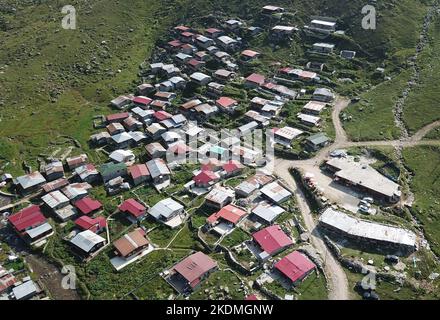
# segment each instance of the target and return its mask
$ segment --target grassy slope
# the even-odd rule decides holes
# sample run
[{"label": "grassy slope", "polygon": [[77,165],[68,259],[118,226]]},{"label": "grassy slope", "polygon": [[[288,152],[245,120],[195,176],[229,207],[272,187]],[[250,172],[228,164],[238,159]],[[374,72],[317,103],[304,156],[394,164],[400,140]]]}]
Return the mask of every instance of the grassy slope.
[{"label": "grassy slope", "polygon": [[[109,100],[116,95],[126,92],[132,87],[137,78],[138,65],[149,56],[156,37],[171,25],[174,15],[163,9],[159,2],[138,0],[128,2],[95,0],[86,5],[81,1],[76,5],[78,18],[78,30],[62,30],[60,23],[62,17],[60,6],[43,4],[18,8],[16,16],[10,17],[11,31],[0,33],[0,61],[5,61],[8,65],[0,76],[0,96],[4,104],[0,109],[0,146],[2,150],[0,158],[12,162],[6,170],[19,173],[22,160],[33,159],[61,134],[72,136],[87,150],[86,142],[92,130],[92,115],[111,112],[106,106]],[[84,68],[91,63],[93,56],[100,65],[89,74],[78,71],[79,67]],[[55,1],[47,1],[52,4],[59,3]],[[55,95],[57,102],[51,102]]]},{"label": "grassy slope", "polygon": [[409,71],[403,71],[401,74],[389,81],[381,84],[362,95],[362,100],[358,103],[349,106],[344,113],[348,116],[352,116],[351,120],[344,122],[344,127],[351,139],[356,141],[373,140],[394,139],[398,137],[400,133],[399,129],[394,124],[394,119],[392,109],[395,103],[407,82],[410,75]]},{"label": "grassy slope", "polygon": [[405,149],[403,153],[406,164],[414,174],[411,187],[415,195],[416,200],[413,209],[417,217],[421,222],[424,228],[426,236],[433,250],[437,255],[440,254],[440,218],[438,214],[440,207],[440,203],[437,196],[440,192],[440,149],[435,147],[417,147]]},{"label": "grassy slope", "polygon": [[[390,82],[386,82],[373,88],[361,96],[363,100],[359,103],[351,106],[347,109],[347,114],[352,116],[353,120],[345,123],[345,128],[350,138],[358,140],[393,139],[398,137],[399,131],[395,126],[392,111],[395,104],[402,92],[410,76],[410,72],[399,67],[396,68],[395,62],[404,63],[407,57],[415,53],[415,47],[427,7],[423,4],[429,1],[418,2],[409,0],[391,4],[382,10],[378,10],[379,18],[377,22],[377,32],[384,34],[382,43],[377,41],[369,46],[374,49],[376,44],[378,47],[383,46],[389,61],[384,61],[387,74],[393,74],[394,78]],[[359,33],[365,36],[366,45],[372,41],[368,39],[367,31]],[[377,33],[370,31],[371,36],[375,38]]]},{"label": "grassy slope", "polygon": [[438,103],[438,94],[440,91],[440,57],[438,53],[440,49],[440,20],[437,19],[436,23],[432,23],[429,38],[429,43],[418,59],[421,69],[419,85],[411,92],[406,103],[404,111],[404,121],[410,132],[413,133],[422,127],[436,120],[440,119],[440,107]]}]

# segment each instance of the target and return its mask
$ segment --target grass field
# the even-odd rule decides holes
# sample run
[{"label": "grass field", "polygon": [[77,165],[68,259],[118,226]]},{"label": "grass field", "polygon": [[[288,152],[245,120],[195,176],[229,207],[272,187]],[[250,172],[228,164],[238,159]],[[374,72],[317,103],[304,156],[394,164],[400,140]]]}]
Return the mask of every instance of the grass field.
[{"label": "grass field", "polygon": [[406,164],[414,175],[413,179],[411,182],[411,188],[415,195],[415,203],[412,209],[415,214],[422,224],[426,236],[430,243],[432,249],[437,255],[440,254],[440,217],[438,213],[440,209],[440,203],[438,197],[440,190],[440,149],[436,147],[421,146],[419,147],[404,149],[403,155]]},{"label": "grass field", "polygon": [[438,95],[440,91],[440,57],[438,53],[440,49],[440,21],[437,17],[437,21],[431,25],[428,44],[420,55],[417,63],[420,67],[420,78],[418,84],[410,94],[405,105],[404,114],[404,121],[411,134],[415,132],[419,129],[428,124],[440,119],[440,106],[438,103]]},{"label": "grass field", "polygon": [[[379,85],[367,92],[361,95],[362,99],[359,103],[352,104],[341,114],[344,127],[349,137],[354,141],[377,140],[391,140],[395,139],[399,136],[400,131],[395,125],[392,111],[395,104],[407,82],[410,76],[410,71],[404,71],[393,79]],[[344,116],[352,118],[344,122]]]}]

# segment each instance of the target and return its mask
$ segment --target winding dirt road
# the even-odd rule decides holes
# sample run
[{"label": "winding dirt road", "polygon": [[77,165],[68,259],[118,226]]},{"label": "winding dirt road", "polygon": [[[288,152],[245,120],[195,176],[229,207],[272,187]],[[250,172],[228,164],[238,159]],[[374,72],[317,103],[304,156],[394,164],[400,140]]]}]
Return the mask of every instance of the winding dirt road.
[{"label": "winding dirt road", "polygon": [[324,268],[329,284],[329,299],[334,300],[346,300],[350,299],[350,294],[347,277],[343,268],[333,256],[325,244],[323,240],[322,236],[316,226],[316,222],[313,216],[310,208],[302,191],[297,185],[289,171],[290,168],[294,168],[303,169],[311,166],[319,166],[332,150],[341,149],[345,149],[351,147],[383,146],[404,147],[410,147],[418,145],[436,145],[440,146],[440,141],[434,140],[422,140],[427,133],[440,125],[440,120],[426,126],[410,137],[400,140],[354,142],[349,140],[340,120],[340,113],[349,105],[350,100],[342,97],[338,97],[332,112],[332,118],[335,129],[336,135],[334,143],[320,150],[315,157],[305,160],[295,160],[291,161],[283,159],[275,159],[275,174],[284,181],[295,193],[298,206],[302,214],[305,226],[311,232],[311,242],[320,254],[324,261]]}]

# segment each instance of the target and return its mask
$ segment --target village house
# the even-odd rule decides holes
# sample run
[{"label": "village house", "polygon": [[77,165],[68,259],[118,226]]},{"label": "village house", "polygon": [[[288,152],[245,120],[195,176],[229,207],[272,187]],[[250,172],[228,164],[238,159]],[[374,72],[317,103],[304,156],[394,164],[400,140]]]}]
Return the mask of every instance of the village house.
[{"label": "village house", "polygon": [[111,100],[111,106],[121,110],[130,105],[132,101],[132,97],[123,95]]},{"label": "village house", "polygon": [[294,244],[292,240],[282,229],[279,225],[272,225],[254,233],[252,236],[254,241],[261,251],[255,254],[260,261],[265,261],[271,257],[283,251]]},{"label": "village house", "polygon": [[139,121],[134,118],[135,117],[130,116],[123,121],[123,125],[126,129],[128,131],[135,131],[139,129],[143,128],[143,124]]},{"label": "village house", "polygon": [[328,232],[335,234],[355,243],[364,246],[368,246],[372,248],[379,248],[392,252],[397,250],[405,254],[409,254],[413,252],[417,249],[417,236],[411,231],[398,227],[362,220],[340,211],[335,210],[329,207],[321,215],[319,219],[319,227]]},{"label": "village house", "polygon": [[253,50],[248,49],[241,52],[240,57],[242,61],[249,62],[254,60],[260,57],[261,55],[260,53]]},{"label": "village house", "polygon": [[182,140],[182,138],[180,134],[175,131],[166,131],[168,132],[164,132],[161,136],[161,138],[165,144],[165,145],[169,147],[170,145],[171,144]]},{"label": "village house", "polygon": [[73,202],[87,196],[88,194],[88,190],[92,189],[91,185],[87,183],[74,183],[69,185],[68,185],[62,189],[62,191],[67,198],[72,202]]},{"label": "village house", "polygon": [[131,111],[136,118],[143,123],[148,125],[150,124],[152,120],[151,120],[154,113],[154,111],[152,110],[145,110],[139,107],[136,107],[131,110]]},{"label": "village house", "polygon": [[274,204],[271,204],[265,201],[261,201],[263,202],[258,203],[258,205],[252,209],[251,214],[251,219],[252,219],[259,223],[266,225],[271,225],[281,214],[285,212],[285,210],[281,207]]},{"label": "village house", "polygon": [[184,32],[192,32],[192,29],[189,27],[182,25],[180,25],[173,28],[174,31],[177,35]]},{"label": "village house", "polygon": [[259,127],[259,124],[255,121],[251,121],[241,126],[237,129],[241,137],[243,137],[247,135],[252,133],[253,131]]},{"label": "village house", "polygon": [[177,291],[182,294],[188,294],[198,289],[204,280],[208,278],[211,273],[218,269],[218,263],[205,254],[201,252],[197,252],[187,257],[175,265],[168,271],[167,282]]},{"label": "village house", "polygon": [[283,187],[277,182],[273,182],[268,184],[261,189],[261,194],[266,198],[274,203],[279,204],[280,204],[288,200],[292,195],[292,193]]},{"label": "village house", "polygon": [[339,183],[342,183],[356,190],[373,196],[376,200],[391,203],[395,203],[399,201],[401,196],[400,186],[398,184],[381,174],[369,165],[364,163],[357,162],[352,159],[342,158],[333,158],[325,162],[326,169],[334,174],[334,180]]},{"label": "village house", "polygon": [[53,191],[58,190],[64,187],[69,184],[69,182],[68,180],[64,178],[61,178],[48,183],[47,183],[42,186],[43,191],[46,193],[48,193]]},{"label": "village house", "polygon": [[162,82],[156,85],[158,92],[165,92],[174,91],[174,86],[172,82],[167,80],[167,81]]},{"label": "village house", "polygon": [[19,284],[18,284],[13,288],[12,289],[12,296],[13,296],[15,300],[29,300],[31,299],[40,292],[41,292],[41,289],[37,286],[35,282],[31,280],[29,280]]},{"label": "village house", "polygon": [[210,227],[212,231],[222,236],[226,235],[233,231],[234,227],[247,215],[246,211],[236,206],[229,204],[224,207],[217,212],[208,217],[206,221],[208,227]]},{"label": "village house", "polygon": [[317,43],[313,44],[313,51],[317,53],[328,54],[332,54],[335,47],[335,45],[334,44],[324,43]]},{"label": "village house", "polygon": [[261,114],[253,110],[248,110],[250,111],[246,112],[244,116],[246,120],[251,121],[255,121],[258,125],[258,127],[265,127],[269,125],[270,123],[269,119]]},{"label": "village house", "polygon": [[155,87],[152,85],[148,83],[146,83],[139,85],[136,89],[138,94],[141,96],[146,96],[154,92],[155,91]]},{"label": "village house", "polygon": [[128,133],[124,131],[124,132],[117,134],[111,136],[111,145],[112,145],[114,149],[126,149],[133,145],[133,141],[134,143],[132,136]]},{"label": "village house", "polygon": [[31,194],[38,191],[46,182],[46,180],[41,173],[36,171],[36,172],[31,173],[26,175],[15,178],[14,182],[17,192],[24,196],[27,195]]},{"label": "village house", "polygon": [[111,163],[106,163],[100,166],[100,172],[103,182],[105,183],[115,178],[128,175],[127,174],[127,165],[124,163],[115,163],[109,162]]},{"label": "village house", "polygon": [[312,151],[316,151],[330,144],[330,140],[325,133],[321,132],[313,135],[306,138],[306,148]]},{"label": "village house", "polygon": [[52,181],[64,177],[64,170],[62,162],[57,160],[50,163],[44,166],[43,171],[47,181]]},{"label": "village house", "polygon": [[298,251],[294,251],[281,259],[281,260],[275,263],[274,269],[288,281],[291,286],[296,286],[300,283],[309,275],[313,272],[316,268],[315,264],[306,256],[302,253]]},{"label": "village house", "polygon": [[81,213],[84,215],[91,215],[96,212],[101,210],[103,207],[101,203],[98,201],[87,196],[75,202],[74,201],[74,205],[79,211]]},{"label": "village house", "polygon": [[223,111],[227,113],[234,113],[236,109],[238,106],[238,101],[228,97],[221,97],[217,100],[216,101],[216,106],[220,108]]},{"label": "village house", "polygon": [[160,62],[156,63],[154,63],[150,64],[150,70],[151,74],[155,75],[159,73],[163,70],[164,64]]},{"label": "village house", "polygon": [[210,55],[205,51],[199,51],[195,53],[194,56],[197,60],[203,61],[205,62],[209,60],[210,59]]},{"label": "village house", "polygon": [[237,50],[240,45],[240,43],[236,40],[228,36],[221,36],[216,39],[216,41],[217,45],[222,49],[229,52],[234,52]]},{"label": "village house", "polygon": [[153,99],[143,96],[135,96],[132,101],[135,106],[138,107],[145,109],[147,109],[150,104],[151,104],[152,100]]},{"label": "village house", "polygon": [[42,197],[41,198],[44,204],[45,208],[49,209],[52,213],[53,212],[58,209],[60,209],[68,205],[69,204],[69,200],[64,194],[59,191],[54,191],[52,192],[47,194]]},{"label": "village house", "polygon": [[222,167],[222,172],[219,174],[223,177],[221,178],[227,178],[232,177],[238,175],[242,173],[245,167],[239,161],[233,160],[229,160],[229,161],[223,164]]},{"label": "village house", "polygon": [[213,116],[217,114],[219,110],[217,106],[208,104],[209,103],[204,103],[199,105],[194,108],[195,116],[196,119],[201,122],[205,122],[206,121]]},{"label": "village house", "polygon": [[143,220],[145,217],[147,210],[147,208],[140,203],[134,199],[130,198],[132,199],[125,200],[118,208],[120,212],[127,214],[127,219],[132,223],[136,223]]},{"label": "village house", "polygon": [[222,169],[223,163],[223,162],[215,158],[208,158],[201,161],[201,169],[203,170],[207,170],[211,171],[216,172]]},{"label": "village house", "polygon": [[220,178],[219,174],[209,170],[203,170],[195,176],[193,178],[194,183],[196,187],[203,188],[209,188],[220,180]]},{"label": "village house", "polygon": [[124,180],[125,179],[121,177],[117,177],[113,179],[112,179],[107,182],[106,182],[104,186],[106,190],[108,195],[111,196],[116,195],[116,194],[130,190],[130,184]]},{"label": "village house", "polygon": [[135,146],[137,146],[142,143],[146,140],[147,140],[147,136],[144,132],[140,131],[132,131],[127,133],[132,137],[132,144]]},{"label": "village house", "polygon": [[[110,123],[106,128],[108,132],[111,136],[116,135],[125,132],[124,126],[120,123]],[[111,141],[111,137],[110,137],[109,141]]]},{"label": "village house", "polygon": [[109,157],[113,162],[118,163],[122,163],[122,162],[127,164],[135,161],[135,156],[132,150],[114,150],[109,156]]},{"label": "village house", "polygon": [[151,245],[149,241],[146,237],[145,231],[141,228],[136,228],[136,229],[127,234],[115,241],[114,241],[113,245],[115,249],[116,256],[110,260],[112,264],[118,272],[126,266],[134,262],[140,258],[153,250],[153,246]]},{"label": "village house", "polygon": [[267,104],[270,103],[270,100],[264,99],[260,97],[254,97],[250,102],[250,107],[257,110],[261,110],[262,107]]},{"label": "village house", "polygon": [[225,22],[225,26],[228,30],[233,31],[238,31],[236,30],[240,29],[243,24],[244,23],[240,21],[235,19],[230,19],[226,21]]},{"label": "village house", "polygon": [[164,160],[156,158],[147,162],[146,164],[149,171],[154,184],[159,189],[167,187],[170,183],[171,172],[170,171],[167,165]]},{"label": "village house", "polygon": [[268,15],[273,15],[278,13],[282,13],[286,10],[284,8],[276,6],[271,5],[267,5],[262,8],[262,13]]},{"label": "village house", "polygon": [[184,43],[192,43],[196,35],[194,33],[187,31],[180,33],[179,37],[178,35],[179,40],[180,40]]},{"label": "village house", "polygon": [[169,102],[175,99],[177,95],[173,92],[159,91],[155,93],[153,97],[155,98],[153,99]]},{"label": "village house", "polygon": [[161,124],[157,123],[152,123],[151,125],[146,128],[146,132],[149,137],[153,140],[156,140],[160,138],[162,134],[166,132],[167,130]]},{"label": "village house", "polygon": [[207,95],[212,97],[216,99],[222,95],[225,87],[225,85],[215,82],[211,82],[209,83],[208,84]]},{"label": "village house", "polygon": [[304,133],[304,132],[298,129],[286,126],[286,127],[275,130],[274,131],[274,136],[275,142],[282,145],[287,147],[291,147],[291,145],[294,139]]},{"label": "village house", "polygon": [[169,105],[170,107],[171,103],[167,101],[157,100],[153,100],[153,101],[150,105],[151,110],[149,111],[156,111],[154,112],[160,111],[162,111],[165,110]]},{"label": "village house", "polygon": [[180,105],[179,109],[180,109],[182,113],[184,113],[188,114],[188,112],[197,106],[203,103],[202,102],[202,101],[198,99],[192,99]]},{"label": "village house", "polygon": [[207,85],[210,81],[211,83],[211,77],[203,73],[199,72],[196,72],[190,75],[190,77],[191,81],[198,85],[203,86]]},{"label": "village house", "polygon": [[314,92],[312,98],[314,100],[328,103],[332,102],[335,98],[335,97],[334,93],[330,90],[325,88],[317,88]]},{"label": "village house", "polygon": [[262,158],[262,151],[257,149],[253,149],[242,146],[236,146],[232,148],[232,153],[235,158],[236,156],[236,159],[240,159],[240,162],[248,165],[249,164],[255,163],[257,161]]},{"label": "village house", "polygon": [[223,35],[224,33],[224,31],[216,28],[209,28],[205,30],[206,35],[211,38],[213,39],[218,38],[218,37]]},{"label": "village house", "polygon": [[200,35],[196,37],[196,45],[204,49],[206,49],[209,47],[214,45],[215,43],[213,39],[206,37],[202,35]]},{"label": "village house", "polygon": [[350,60],[354,59],[356,55],[356,51],[345,50],[341,50],[340,55],[341,58],[345,59]]},{"label": "village house", "polygon": [[104,231],[107,227],[107,221],[104,216],[100,216],[93,218],[92,218],[88,216],[82,216],[75,220],[75,226],[82,231],[89,230],[96,234],[98,234]]},{"label": "village house", "polygon": [[324,70],[325,66],[325,64],[321,62],[311,61],[309,61],[306,65],[305,67],[307,70],[321,72]]},{"label": "village house", "polygon": [[73,237],[70,241],[70,243],[74,251],[79,255],[84,258],[88,258],[105,245],[106,241],[104,238],[96,234],[90,230],[86,230],[79,233]]},{"label": "village house", "polygon": [[246,198],[248,197],[257,190],[274,180],[272,177],[264,174],[256,174],[242,182],[235,188],[235,192],[237,196]]},{"label": "village house", "polygon": [[87,155],[85,154],[80,154],[82,155],[72,157],[68,157],[66,160],[67,165],[70,170],[74,170],[74,169],[87,163],[88,159]]},{"label": "village house", "polygon": [[206,195],[205,200],[205,204],[208,206],[215,208],[220,209],[232,202],[235,198],[235,195],[233,190],[219,186],[217,186],[214,188]]},{"label": "village house", "polygon": [[255,26],[251,26],[247,28],[247,32],[248,36],[253,37],[255,37],[259,35],[263,32],[263,29],[260,27]]},{"label": "village house", "polygon": [[39,206],[32,205],[8,217],[8,223],[17,234],[27,243],[31,245],[42,241],[53,234],[52,226],[48,223]]},{"label": "village house", "polygon": [[90,137],[90,141],[94,146],[99,147],[104,146],[108,144],[110,140],[110,134],[107,132],[104,131],[99,133],[91,135]]},{"label": "village house", "polygon": [[107,116],[106,117],[106,121],[108,124],[113,123],[119,123],[123,121],[125,119],[131,115],[127,112],[125,112],[123,113],[112,114]]},{"label": "village house", "polygon": [[234,78],[236,74],[233,72],[223,69],[218,69],[213,75],[214,79],[215,79],[223,83],[230,81]]},{"label": "village house", "polygon": [[303,107],[302,111],[305,113],[308,113],[314,115],[319,115],[325,108],[327,104],[325,102],[319,101],[310,101]]},{"label": "village house", "polygon": [[163,126],[169,130],[171,129],[175,129],[183,127],[186,124],[187,120],[185,116],[181,114],[178,114],[174,115],[170,118],[164,120],[160,122]]},{"label": "village house", "polygon": [[152,207],[149,209],[148,213],[153,217],[159,222],[162,223],[171,228],[175,228],[179,226],[183,223],[183,219],[184,207],[179,203],[171,198],[167,198],[158,202]]},{"label": "village house", "polygon": [[192,44],[186,43],[182,45],[180,49],[180,52],[188,55],[195,55],[198,51],[197,47]]},{"label": "village house", "polygon": [[183,44],[180,40],[176,39],[175,40],[169,41],[166,46],[167,50],[168,50],[172,52],[178,52],[180,48]]},{"label": "village house", "polygon": [[253,89],[261,87],[265,82],[266,80],[264,76],[259,74],[254,73],[250,75],[245,79],[245,87],[248,88]]},{"label": "village house", "polygon": [[321,122],[321,118],[316,116],[311,115],[302,113],[298,113],[297,116],[301,123],[306,125],[309,126],[313,126],[317,127],[320,126]]},{"label": "village house", "polygon": [[270,33],[271,39],[279,41],[280,40],[284,40],[288,38],[296,31],[298,31],[298,28],[290,26],[286,26],[278,25],[272,28]]},{"label": "village house", "polygon": [[215,51],[217,52],[213,53],[214,57],[217,61],[222,63],[226,63],[227,60],[228,62],[231,57],[227,52],[221,51]]},{"label": "village house", "polygon": [[311,31],[327,35],[336,31],[336,22],[328,21],[325,20],[313,19],[308,26],[305,26],[305,28]]},{"label": "village house", "polygon": [[193,58],[187,62],[188,67],[193,71],[198,71],[205,67],[206,64],[205,61],[200,60]]},{"label": "village house", "polygon": [[160,143],[156,142],[152,143],[151,143],[145,146],[147,154],[151,159],[157,158],[161,158],[165,156],[166,154],[166,150]]},{"label": "village house", "polygon": [[137,186],[147,181],[151,178],[147,166],[144,164],[137,164],[128,168],[128,172],[131,178],[134,185]]}]

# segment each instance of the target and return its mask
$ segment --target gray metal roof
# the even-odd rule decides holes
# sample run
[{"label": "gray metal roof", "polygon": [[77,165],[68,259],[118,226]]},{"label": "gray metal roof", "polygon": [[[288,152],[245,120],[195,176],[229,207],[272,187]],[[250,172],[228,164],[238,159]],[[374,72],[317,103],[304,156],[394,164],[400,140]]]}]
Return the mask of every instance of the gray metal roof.
[{"label": "gray metal roof", "polygon": [[87,230],[77,234],[75,237],[70,240],[71,243],[86,252],[90,252],[97,244],[105,242],[105,239],[100,236],[89,230]]},{"label": "gray metal roof", "polygon": [[46,182],[46,180],[42,175],[40,172],[33,172],[33,173],[26,175],[15,178],[19,185],[24,189],[28,189],[29,188],[37,185]]},{"label": "gray metal roof", "polygon": [[165,162],[161,159],[155,159],[148,161],[146,164],[151,175],[153,179],[162,175],[169,175],[170,173],[168,167]]},{"label": "gray metal roof", "polygon": [[12,291],[14,295],[17,300],[20,300],[35,294],[37,293],[37,288],[35,284],[32,280],[31,280],[24,283],[13,288]]},{"label": "gray metal roof", "polygon": [[171,198],[167,198],[156,203],[149,211],[150,214],[158,220],[161,216],[167,219],[175,213],[183,210],[184,207],[182,205]]}]

